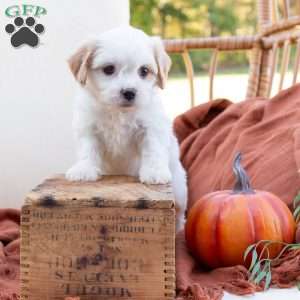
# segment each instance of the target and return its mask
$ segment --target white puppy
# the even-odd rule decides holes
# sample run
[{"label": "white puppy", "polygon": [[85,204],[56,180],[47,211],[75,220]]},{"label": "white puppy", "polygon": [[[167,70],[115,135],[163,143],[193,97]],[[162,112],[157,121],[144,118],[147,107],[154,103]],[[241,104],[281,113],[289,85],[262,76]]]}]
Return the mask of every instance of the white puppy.
[{"label": "white puppy", "polygon": [[84,43],[69,60],[70,68],[76,79],[80,83],[75,103],[73,126],[75,131],[78,151],[78,161],[66,173],[67,179],[77,181],[93,181],[98,179],[103,175],[127,175],[138,176],[141,182],[149,184],[161,184],[172,182],[178,211],[177,228],[182,227],[187,195],[186,182],[186,174],[179,160],[179,149],[177,141],[173,133],[171,122],[167,118],[163,109],[159,93],[160,89],[164,88],[171,63],[160,39],[156,37],[150,37],[140,30],[127,26],[111,30],[102,34],[96,39]]}]

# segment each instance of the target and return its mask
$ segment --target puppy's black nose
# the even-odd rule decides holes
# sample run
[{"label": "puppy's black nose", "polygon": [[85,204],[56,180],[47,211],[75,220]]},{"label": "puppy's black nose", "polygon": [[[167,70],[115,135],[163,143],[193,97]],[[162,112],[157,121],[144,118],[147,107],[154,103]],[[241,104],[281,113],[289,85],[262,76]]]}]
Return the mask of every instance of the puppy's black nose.
[{"label": "puppy's black nose", "polygon": [[122,96],[129,102],[130,102],[134,100],[136,95],[136,89],[132,88],[127,88],[129,89],[122,89],[121,92]]}]

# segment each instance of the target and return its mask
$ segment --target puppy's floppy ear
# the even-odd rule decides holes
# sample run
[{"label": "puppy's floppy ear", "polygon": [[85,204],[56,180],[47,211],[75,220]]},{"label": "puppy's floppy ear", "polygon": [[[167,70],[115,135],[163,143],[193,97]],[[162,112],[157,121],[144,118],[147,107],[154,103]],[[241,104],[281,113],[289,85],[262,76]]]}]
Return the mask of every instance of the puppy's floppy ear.
[{"label": "puppy's floppy ear", "polygon": [[88,69],[91,65],[93,55],[97,47],[97,43],[96,40],[90,40],[82,45],[68,60],[69,67],[75,78],[80,84],[85,85],[87,79],[87,75]]},{"label": "puppy's floppy ear", "polygon": [[158,69],[158,85],[162,90],[165,86],[166,82],[171,65],[171,60],[167,53],[161,40],[159,37],[152,37],[152,38],[154,53],[155,58]]}]

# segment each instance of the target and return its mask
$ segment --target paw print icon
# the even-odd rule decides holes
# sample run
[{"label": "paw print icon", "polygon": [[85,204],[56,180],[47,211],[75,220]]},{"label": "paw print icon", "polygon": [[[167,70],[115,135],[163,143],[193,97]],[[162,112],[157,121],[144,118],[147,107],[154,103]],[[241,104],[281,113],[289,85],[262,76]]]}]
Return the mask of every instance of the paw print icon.
[{"label": "paw print icon", "polygon": [[7,24],[5,28],[6,32],[11,35],[11,42],[12,46],[16,48],[20,46],[25,44],[32,47],[36,47],[39,43],[39,35],[43,33],[45,29],[44,25],[40,24],[36,24],[35,18],[31,17],[27,17],[25,21],[22,17],[16,17],[14,20],[14,24]]}]

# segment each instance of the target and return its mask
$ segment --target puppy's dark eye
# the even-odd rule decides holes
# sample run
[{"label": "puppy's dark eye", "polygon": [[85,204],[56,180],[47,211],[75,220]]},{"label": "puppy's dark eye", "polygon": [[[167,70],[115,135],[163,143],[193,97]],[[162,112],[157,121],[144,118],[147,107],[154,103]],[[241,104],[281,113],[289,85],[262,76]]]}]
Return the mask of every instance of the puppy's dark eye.
[{"label": "puppy's dark eye", "polygon": [[104,67],[103,70],[104,74],[108,75],[112,75],[115,71],[115,66],[113,65],[108,65]]},{"label": "puppy's dark eye", "polygon": [[141,68],[140,66],[139,72],[138,70],[140,76],[143,78],[148,77],[146,76],[150,73],[150,69],[148,67],[144,66],[142,66]]}]

